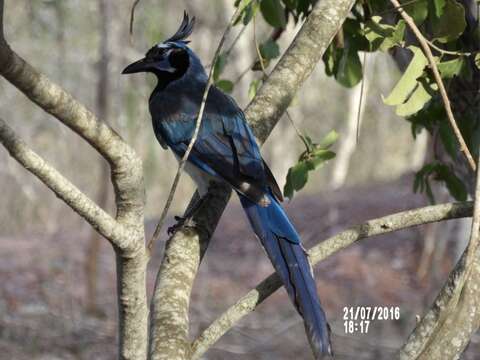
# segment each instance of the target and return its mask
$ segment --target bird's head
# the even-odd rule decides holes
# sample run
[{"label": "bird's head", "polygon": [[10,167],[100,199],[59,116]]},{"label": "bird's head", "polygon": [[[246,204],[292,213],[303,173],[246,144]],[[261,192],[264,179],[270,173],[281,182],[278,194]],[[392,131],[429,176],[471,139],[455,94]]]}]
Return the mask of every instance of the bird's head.
[{"label": "bird's head", "polygon": [[192,33],[195,21],[194,17],[190,20],[188,15],[185,11],[182,23],[177,31],[173,36],[161,43],[155,45],[147,51],[145,57],[127,66],[122,72],[122,74],[129,74],[143,72],[150,72],[155,74],[158,78],[164,77],[172,79],[181,77],[189,68],[193,53],[188,47],[187,37]]}]

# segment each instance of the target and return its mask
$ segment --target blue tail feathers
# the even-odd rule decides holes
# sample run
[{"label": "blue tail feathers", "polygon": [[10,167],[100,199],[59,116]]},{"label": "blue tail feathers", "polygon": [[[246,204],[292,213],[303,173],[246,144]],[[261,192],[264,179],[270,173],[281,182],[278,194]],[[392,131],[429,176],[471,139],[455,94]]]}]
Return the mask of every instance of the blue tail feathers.
[{"label": "blue tail feathers", "polygon": [[241,203],[254,230],[260,240],[283,283],[291,300],[304,320],[305,330],[316,359],[320,359],[325,354],[332,354],[330,340],[330,330],[316,290],[316,286],[312,271],[305,252],[300,242],[300,237],[291,223],[282,207],[272,195],[268,195],[271,202],[269,206],[263,207],[251,201],[239,193]]}]

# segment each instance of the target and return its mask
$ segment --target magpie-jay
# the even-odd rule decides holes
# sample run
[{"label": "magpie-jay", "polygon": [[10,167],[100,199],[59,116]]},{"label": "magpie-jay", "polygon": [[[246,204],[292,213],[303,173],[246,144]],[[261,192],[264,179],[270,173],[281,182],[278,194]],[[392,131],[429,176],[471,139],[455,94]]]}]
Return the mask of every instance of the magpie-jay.
[{"label": "magpie-jay", "polygon": [[[283,283],[291,300],[304,320],[306,332],[316,359],[331,353],[330,330],[318,296],[312,270],[298,234],[280,204],[282,194],[271,172],[262,157],[255,139],[242,111],[231,97],[212,85],[209,91],[199,135],[188,158],[185,169],[196,183],[200,196],[205,196],[211,181],[222,181],[228,183],[237,193],[253,229],[260,240]],[[187,45],[187,37],[192,33],[195,19],[190,20],[186,12],[182,22],[176,33],[167,40],[152,47],[144,58],[133,63],[123,70],[123,74],[149,72],[156,75],[158,82],[149,99],[149,107],[155,134],[162,147],[171,149],[178,159],[183,156],[193,135],[202,98],[208,79],[204,68],[196,54]]]}]

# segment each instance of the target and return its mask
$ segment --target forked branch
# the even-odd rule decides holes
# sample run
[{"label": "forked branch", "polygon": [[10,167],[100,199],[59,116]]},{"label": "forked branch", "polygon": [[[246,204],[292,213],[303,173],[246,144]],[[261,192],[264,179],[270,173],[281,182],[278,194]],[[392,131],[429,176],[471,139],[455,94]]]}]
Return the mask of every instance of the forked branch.
[{"label": "forked branch", "polygon": [[[309,258],[312,265],[316,264],[331,255],[349,246],[358,240],[428,223],[471,216],[473,207],[472,202],[452,203],[425,207],[406,211],[367,221],[363,224],[355,226],[321,242],[309,250]],[[242,318],[255,310],[257,306],[282,286],[281,281],[276,274],[272,274],[245,295],[211,324],[194,342],[192,346],[192,360],[197,359],[222,336]]]}]

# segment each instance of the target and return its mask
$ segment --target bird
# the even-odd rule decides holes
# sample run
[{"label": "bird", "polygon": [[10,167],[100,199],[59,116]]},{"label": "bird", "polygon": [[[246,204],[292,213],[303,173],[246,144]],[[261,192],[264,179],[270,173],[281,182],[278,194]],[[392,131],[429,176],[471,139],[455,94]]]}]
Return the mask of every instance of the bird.
[{"label": "bird", "polygon": [[[315,358],[320,359],[327,355],[332,356],[329,325],[318,295],[312,269],[298,233],[281,205],[282,193],[272,173],[263,159],[252,130],[245,119],[245,115],[233,98],[211,85],[207,98],[201,126],[198,135],[185,165],[185,170],[196,184],[200,198],[204,199],[212,182],[225,182],[238,194],[241,204],[254,231],[263,246],[298,313],[303,317],[306,333]],[[155,45],[147,51],[145,57],[127,66],[121,74],[152,73],[157,77],[157,83],[149,98],[149,109],[156,138],[163,148],[170,148],[178,159],[182,158],[193,136],[198,115],[208,78],[200,59],[190,47],[187,39],[194,30],[195,19],[184,12],[183,20],[175,34],[166,40]],[[182,218],[176,217],[180,225],[189,221],[193,210]]]}]

